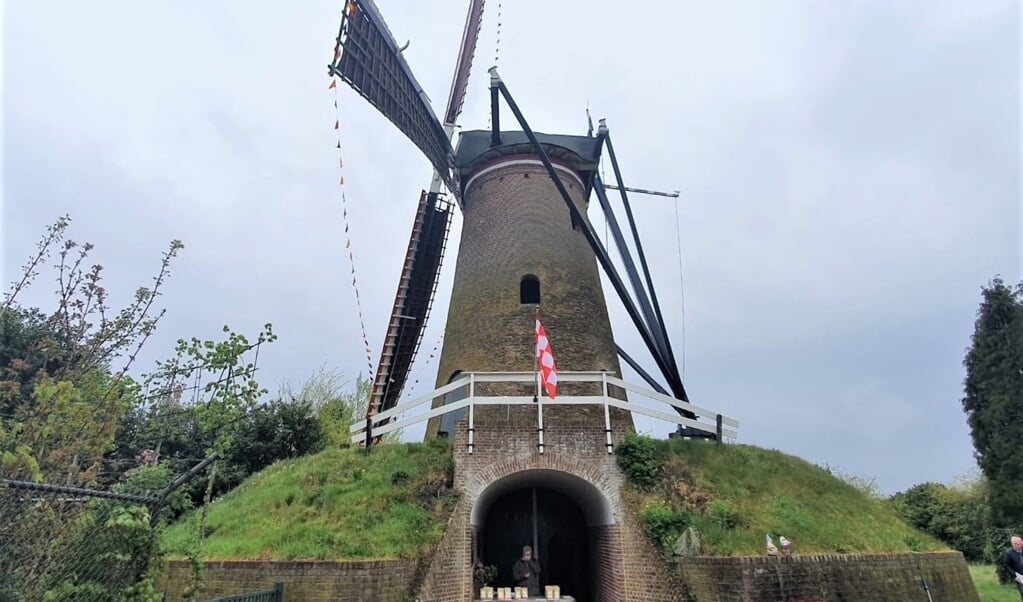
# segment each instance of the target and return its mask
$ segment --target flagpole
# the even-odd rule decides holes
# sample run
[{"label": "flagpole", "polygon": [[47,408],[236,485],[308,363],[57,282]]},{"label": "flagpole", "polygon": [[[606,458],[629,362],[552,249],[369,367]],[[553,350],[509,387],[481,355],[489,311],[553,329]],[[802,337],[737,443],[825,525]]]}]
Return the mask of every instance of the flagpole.
[{"label": "flagpole", "polygon": [[[537,405],[538,454],[543,454],[545,445],[544,437],[543,414],[543,406],[541,388],[540,354],[535,352],[536,358],[536,376],[537,386],[536,395],[533,400]],[[539,351],[538,346],[539,340],[539,306],[536,307],[535,322],[536,335],[535,335],[537,351]]]},{"label": "flagpole", "polygon": [[536,389],[533,401],[537,403],[541,394],[540,367],[540,358],[537,347],[538,343],[538,334],[536,325],[539,320],[539,305],[535,306],[534,325],[534,368],[535,370],[534,379],[536,383]]}]

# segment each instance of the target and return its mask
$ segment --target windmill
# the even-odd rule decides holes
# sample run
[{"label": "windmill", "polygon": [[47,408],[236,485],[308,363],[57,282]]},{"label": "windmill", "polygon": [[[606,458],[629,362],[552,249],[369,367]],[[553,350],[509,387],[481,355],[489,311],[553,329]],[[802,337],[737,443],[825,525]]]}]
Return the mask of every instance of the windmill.
[{"label": "windmill", "polygon": [[[395,407],[419,346],[434,297],[450,225],[452,203],[442,191],[442,184],[466,216],[444,351],[438,375],[438,387],[466,367],[493,370],[505,340],[501,336],[525,326],[530,333],[531,316],[514,306],[539,305],[539,278],[531,272],[545,272],[548,297],[565,299],[551,319],[580,335],[574,350],[563,345],[559,359],[591,364],[610,372],[619,372],[619,356],[658,392],[688,401],[660,309],[627,193],[644,191],[624,186],[608,129],[602,119],[596,135],[571,136],[534,133],[495,68],[490,69],[491,129],[462,132],[457,151],[450,142],[464,99],[483,11],[483,0],[471,0],[443,118],[437,117],[373,0],[346,0],[329,75],[342,79],[380,111],[422,151],[435,170],[429,191],[422,191],[367,411],[367,444],[370,440],[372,416]],[[613,340],[596,267],[599,263],[654,360],[666,388]],[[596,167],[603,149],[610,158],[638,258],[634,260]],[[595,193],[616,244],[626,275],[622,277],[586,216],[590,193]],[[549,203],[532,207],[532,200],[500,203],[493,211],[487,181],[504,181],[505,176],[523,181],[508,185],[512,197],[529,188],[531,197],[544,197]],[[532,235],[532,227],[556,219],[561,229],[533,247],[545,247],[554,240],[561,246],[539,250],[523,248],[523,232]],[[502,231],[487,230],[510,207],[536,208],[535,225],[516,220]],[[519,250],[521,279],[505,273],[500,283],[490,282],[513,261],[501,255],[500,245]],[[508,132],[500,130],[500,101],[502,96],[522,130]],[[513,284],[518,285],[519,304],[505,298]],[[473,318],[486,318],[468,330],[463,323]],[[443,431],[435,421],[427,434]],[[595,346],[607,353],[590,353]],[[687,419],[696,416],[679,409]],[[535,292],[535,304],[526,301]]]}]

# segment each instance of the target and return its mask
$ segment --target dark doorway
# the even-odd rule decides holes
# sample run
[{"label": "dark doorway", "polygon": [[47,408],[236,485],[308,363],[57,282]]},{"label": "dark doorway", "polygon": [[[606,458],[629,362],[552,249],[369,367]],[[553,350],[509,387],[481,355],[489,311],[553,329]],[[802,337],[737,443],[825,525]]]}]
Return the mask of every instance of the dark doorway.
[{"label": "dark doorway", "polygon": [[586,602],[592,600],[588,570],[590,565],[586,521],[579,505],[569,497],[550,489],[528,487],[512,491],[495,500],[486,513],[478,540],[480,560],[485,564],[497,565],[499,573],[494,585],[513,586],[512,565],[520,558],[523,545],[532,545],[541,565],[541,594],[544,585],[560,585],[562,595],[573,595],[577,601]]}]

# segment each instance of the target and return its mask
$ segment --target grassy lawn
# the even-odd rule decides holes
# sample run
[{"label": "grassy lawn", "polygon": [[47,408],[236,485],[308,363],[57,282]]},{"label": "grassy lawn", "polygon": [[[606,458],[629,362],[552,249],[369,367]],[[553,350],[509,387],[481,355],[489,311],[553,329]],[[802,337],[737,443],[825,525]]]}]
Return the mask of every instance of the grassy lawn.
[{"label": "grassy lawn", "polygon": [[981,602],[1020,602],[1020,596],[1016,588],[1011,585],[1000,585],[995,575],[994,565],[969,565],[970,573],[979,596]]},{"label": "grassy lawn", "polygon": [[946,550],[947,546],[907,525],[881,500],[822,469],[803,460],[777,451],[742,445],[716,445],[700,441],[671,440],[657,442],[661,468],[657,486],[647,494],[633,492],[642,519],[651,535],[651,521],[669,526],[658,539],[655,526],[652,538],[663,545],[671,545],[682,528],[693,524],[703,536],[703,553],[717,555],[762,555],[765,551],[765,534],[771,533],[777,545],[781,534],[792,540],[793,554],[911,552]]},{"label": "grassy lawn", "polygon": [[[450,443],[440,440],[421,444],[390,444],[374,447],[369,455],[358,449],[331,449],[312,456],[277,463],[246,480],[242,485],[210,504],[203,558],[216,560],[231,559],[315,560],[326,559],[376,559],[416,557],[430,549],[443,533],[455,498],[450,486],[454,474]],[[171,557],[181,557],[197,541],[198,512],[193,512],[168,528],[164,535],[164,546]]]}]

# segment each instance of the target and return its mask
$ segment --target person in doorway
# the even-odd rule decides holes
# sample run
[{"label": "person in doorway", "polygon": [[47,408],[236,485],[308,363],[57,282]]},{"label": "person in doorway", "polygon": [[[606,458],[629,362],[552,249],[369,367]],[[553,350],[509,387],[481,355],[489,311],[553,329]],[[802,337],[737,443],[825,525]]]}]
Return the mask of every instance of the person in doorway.
[{"label": "person in doorway", "polygon": [[1005,579],[1015,584],[1023,601],[1023,538],[1014,535],[1011,539],[1011,547],[1005,551],[1000,562],[1000,568]]},{"label": "person in doorway", "polygon": [[538,596],[540,593],[539,578],[540,570],[540,565],[532,556],[532,547],[527,545],[523,547],[521,559],[517,560],[513,567],[513,577],[518,587],[523,587],[527,588],[529,596]]}]

